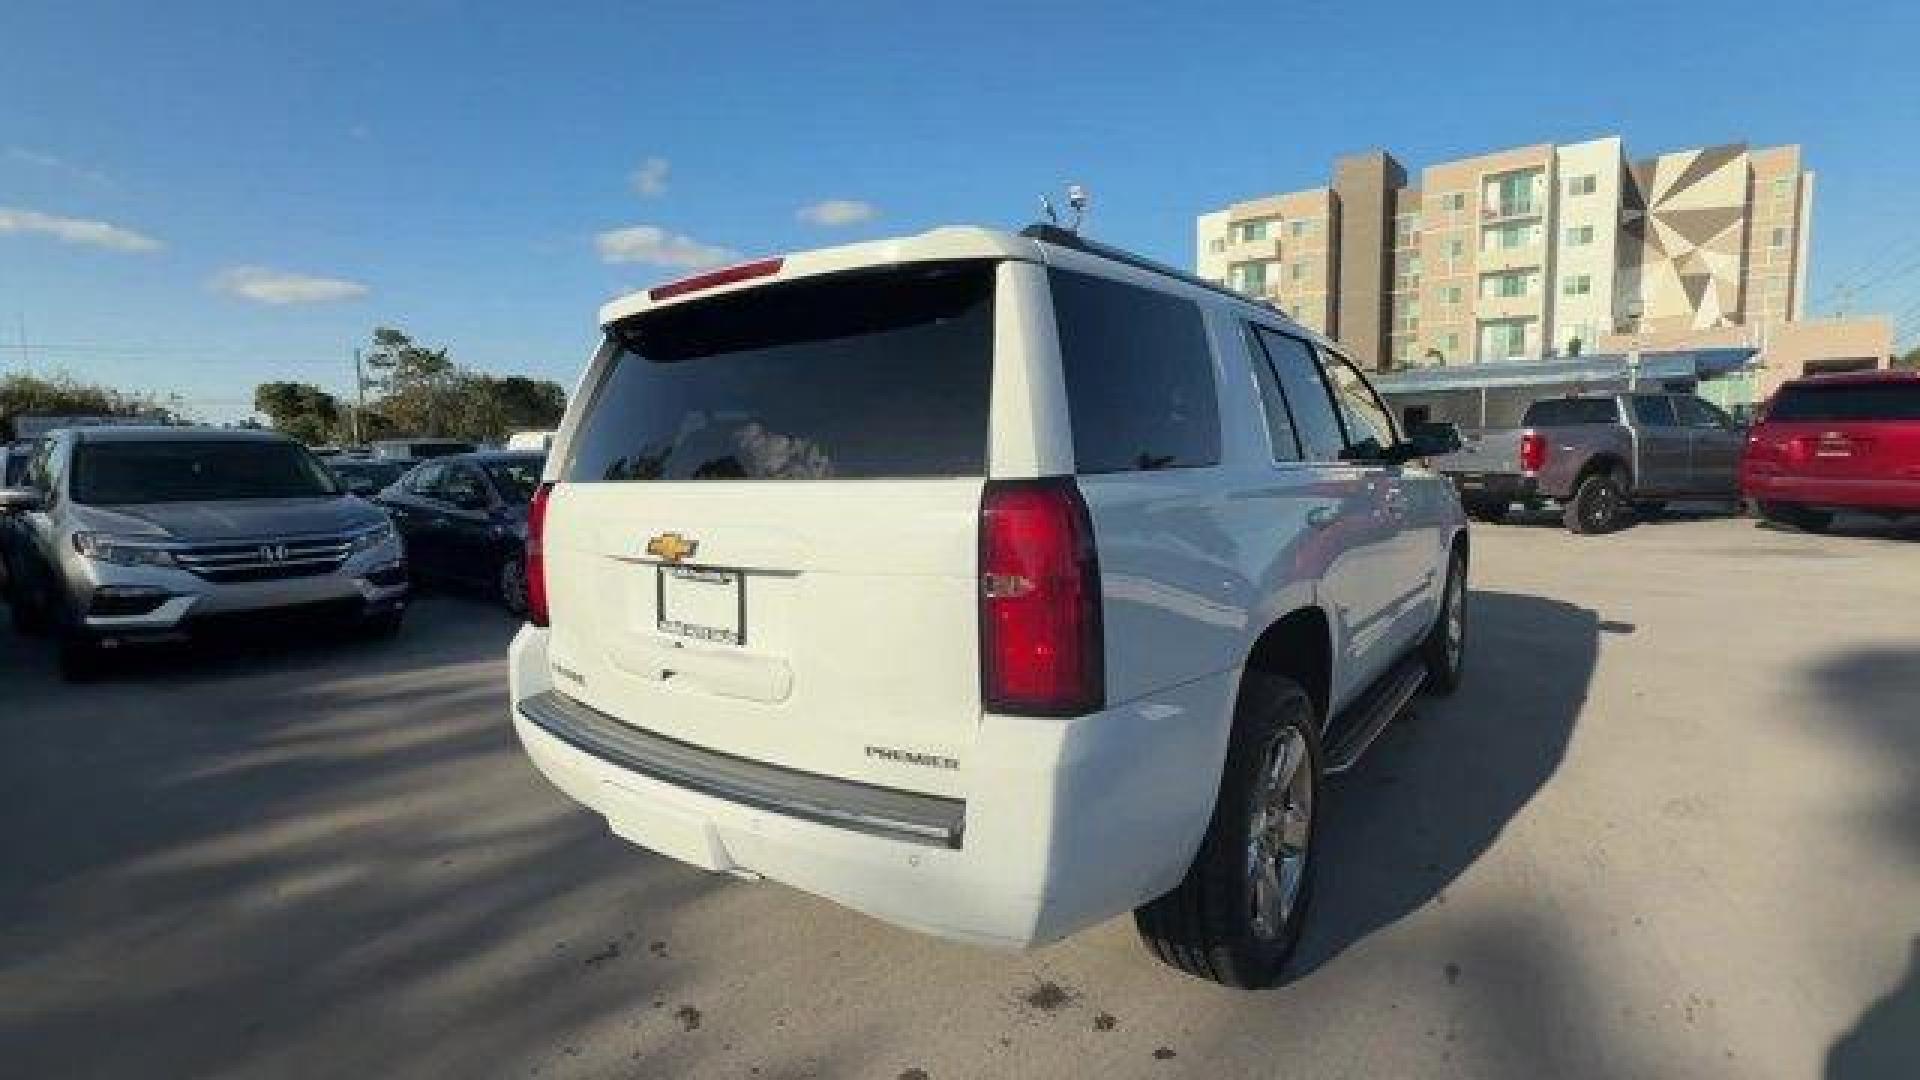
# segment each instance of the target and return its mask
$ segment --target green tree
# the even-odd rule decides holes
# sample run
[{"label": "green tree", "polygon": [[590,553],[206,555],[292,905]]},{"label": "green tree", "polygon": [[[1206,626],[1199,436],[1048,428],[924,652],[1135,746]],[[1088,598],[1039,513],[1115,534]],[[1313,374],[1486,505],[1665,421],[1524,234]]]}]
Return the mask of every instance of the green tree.
[{"label": "green tree", "polygon": [[64,372],[42,376],[21,373],[0,376],[0,432],[11,433],[15,416],[34,414],[97,415],[148,417],[159,423],[179,423],[187,421],[188,413],[178,396],[122,391],[96,383],[84,382]]},{"label": "green tree", "polygon": [[367,439],[391,435],[412,435],[498,441],[514,430],[555,427],[565,407],[565,392],[558,383],[515,376],[495,377],[460,367],[446,349],[425,347],[397,328],[377,327],[365,359],[373,374],[370,384],[379,396],[361,416]]},{"label": "green tree", "polygon": [[266,416],[274,429],[308,444],[320,444],[332,441],[339,436],[342,414],[337,398],[312,384],[288,381],[277,381],[258,385],[254,397],[254,408]]},{"label": "green tree", "polygon": [[1916,347],[1893,359],[1892,367],[1908,370],[1920,371],[1920,347]]}]

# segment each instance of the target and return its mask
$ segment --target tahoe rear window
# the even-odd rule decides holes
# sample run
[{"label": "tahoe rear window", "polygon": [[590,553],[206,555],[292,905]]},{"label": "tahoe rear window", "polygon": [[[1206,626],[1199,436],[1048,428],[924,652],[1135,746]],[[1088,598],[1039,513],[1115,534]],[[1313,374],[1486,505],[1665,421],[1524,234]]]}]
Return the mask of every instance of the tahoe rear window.
[{"label": "tahoe rear window", "polygon": [[991,371],[994,263],[973,262],[890,267],[771,285],[644,313],[610,328],[615,354],[589,402],[563,473],[568,482],[854,479],[985,475]]},{"label": "tahoe rear window", "polygon": [[1840,384],[1821,386],[1789,386],[1781,390],[1766,417],[1767,421],[1828,423],[1854,421],[1920,421],[1920,382],[1890,382]]},{"label": "tahoe rear window", "polygon": [[1565,426],[1589,424],[1608,424],[1617,422],[1619,418],[1615,400],[1611,398],[1570,398],[1536,401],[1527,409],[1521,426]]},{"label": "tahoe rear window", "polygon": [[311,498],[339,495],[339,488],[329,472],[305,448],[291,443],[244,440],[169,440],[148,442],[116,441],[81,442],[73,452],[72,499],[81,504],[103,505],[283,498]]}]

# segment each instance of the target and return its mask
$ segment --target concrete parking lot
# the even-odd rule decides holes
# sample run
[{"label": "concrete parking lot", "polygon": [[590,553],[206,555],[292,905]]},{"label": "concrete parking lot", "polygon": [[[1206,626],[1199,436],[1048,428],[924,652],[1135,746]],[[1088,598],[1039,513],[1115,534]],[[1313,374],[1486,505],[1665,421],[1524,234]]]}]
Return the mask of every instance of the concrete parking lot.
[{"label": "concrete parking lot", "polygon": [[237,655],[167,654],[98,685],[62,686],[45,644],[0,635],[0,1071],[17,1077],[658,1076],[721,1077],[1811,1077],[1920,1076],[1920,531],[1861,526],[1827,538],[1772,531],[1740,519],[1684,517],[1597,539],[1572,537],[1547,520],[1477,528],[1471,669],[1463,693],[1395,727],[1328,801],[1319,905],[1290,986],[1248,995],[1189,980],[1152,962],[1122,919],[1035,954],[994,954],[917,937],[783,887],[711,877],[629,847],[547,787],[520,756],[505,723],[506,616],[473,600],[427,596],[399,641],[264,645]]}]

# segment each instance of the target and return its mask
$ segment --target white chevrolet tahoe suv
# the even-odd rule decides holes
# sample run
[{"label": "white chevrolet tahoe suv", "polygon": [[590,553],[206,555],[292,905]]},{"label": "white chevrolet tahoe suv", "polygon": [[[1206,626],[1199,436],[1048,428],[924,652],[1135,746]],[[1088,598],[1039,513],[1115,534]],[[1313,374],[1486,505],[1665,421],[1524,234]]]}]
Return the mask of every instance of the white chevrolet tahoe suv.
[{"label": "white chevrolet tahoe suv", "polygon": [[561,427],[528,526],[530,621],[511,646],[511,719],[537,768],[631,842],[703,868],[782,881],[892,922],[963,941],[1018,947],[1044,943],[1127,911],[1160,958],[1195,975],[1245,987],[1274,982],[1299,936],[1312,888],[1322,778],[1348,768],[1421,686],[1445,693],[1461,678],[1469,536],[1451,486],[1422,462],[1452,447],[1407,443],[1360,372],[1333,345],[1268,308],[1136,257],[1040,225],[1020,235],[960,228],[746,263],[616,300],[601,311],[606,334]]}]

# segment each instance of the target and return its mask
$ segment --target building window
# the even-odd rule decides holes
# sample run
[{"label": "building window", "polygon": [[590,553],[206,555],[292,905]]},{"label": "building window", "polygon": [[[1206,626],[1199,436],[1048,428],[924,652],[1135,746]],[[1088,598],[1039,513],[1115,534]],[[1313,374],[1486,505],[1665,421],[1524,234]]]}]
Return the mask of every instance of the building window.
[{"label": "building window", "polygon": [[1461,286],[1456,285],[1447,287],[1447,301],[1452,304],[1458,304],[1462,302],[1463,298],[1463,290]]},{"label": "building window", "polygon": [[1777,227],[1772,230],[1771,241],[1771,246],[1778,248],[1782,248],[1788,246],[1789,229],[1782,227]]},{"label": "building window", "polygon": [[1520,249],[1537,243],[1539,226],[1521,223],[1509,223],[1500,225],[1487,227],[1483,232],[1482,243],[1482,251],[1508,251]]},{"label": "building window", "polygon": [[1567,227],[1565,231],[1565,241],[1568,246],[1587,246],[1593,242],[1594,232],[1593,226],[1589,225]]},{"label": "building window", "polygon": [[1263,295],[1268,288],[1267,273],[1268,264],[1264,262],[1250,262],[1236,265],[1230,268],[1230,282],[1236,290],[1253,295]]},{"label": "building window", "polygon": [[1289,268],[1289,275],[1290,279],[1297,282],[1305,279],[1307,273],[1308,267],[1305,262],[1293,262]]},{"label": "building window", "polygon": [[1466,204],[1466,191],[1455,191],[1445,194],[1445,204],[1448,210],[1454,212],[1464,211]]},{"label": "building window", "polygon": [[1479,351],[1481,358],[1498,360],[1525,356],[1527,350],[1527,341],[1530,322],[1523,320],[1508,320],[1484,323],[1480,327]]},{"label": "building window", "polygon": [[1415,246],[1418,242],[1418,217],[1414,215],[1402,215],[1394,218],[1394,247],[1401,248]]},{"label": "building window", "polygon": [[1215,237],[1209,241],[1209,250],[1213,253],[1218,254],[1224,251],[1226,244],[1225,238]]},{"label": "building window", "polygon": [[1532,285],[1535,275],[1527,273],[1512,272],[1484,275],[1481,279],[1480,296],[1487,299],[1504,298],[1517,298],[1532,295],[1533,291]]},{"label": "building window", "polygon": [[1310,219],[1294,219],[1288,223],[1288,234],[1296,239],[1310,235],[1314,221]]},{"label": "building window", "polygon": [[1459,346],[1459,339],[1457,333],[1448,333],[1444,338],[1444,347],[1445,351],[1449,356],[1457,353]]},{"label": "building window", "polygon": [[1268,228],[1269,222],[1265,220],[1241,222],[1237,226],[1239,233],[1239,242],[1248,243],[1265,240],[1268,235]]},{"label": "building window", "polygon": [[1789,175],[1778,177],[1773,180],[1773,196],[1778,199],[1785,199],[1791,196],[1795,177]]},{"label": "building window", "polygon": [[1597,189],[1597,176],[1590,174],[1572,176],[1568,182],[1568,195],[1573,196],[1580,196],[1593,194]]},{"label": "building window", "polygon": [[1585,296],[1590,294],[1592,290],[1592,280],[1590,275],[1582,274],[1569,276],[1563,280],[1563,295],[1570,296]]}]

